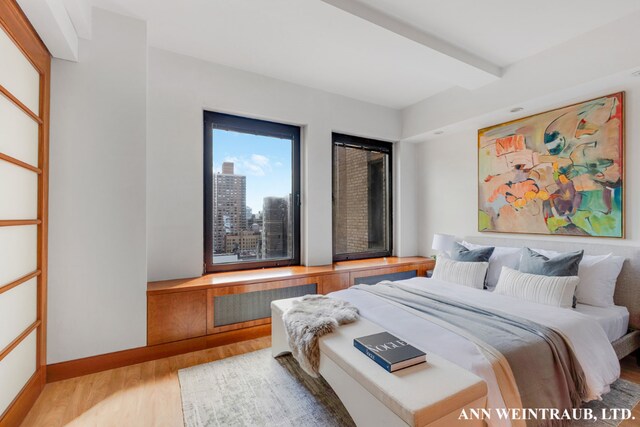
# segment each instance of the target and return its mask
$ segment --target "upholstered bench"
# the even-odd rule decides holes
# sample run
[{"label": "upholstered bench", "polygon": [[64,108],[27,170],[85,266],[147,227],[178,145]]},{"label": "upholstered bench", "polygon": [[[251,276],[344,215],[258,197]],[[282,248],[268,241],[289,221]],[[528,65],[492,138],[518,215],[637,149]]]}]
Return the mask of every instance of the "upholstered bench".
[{"label": "upholstered bench", "polygon": [[[479,377],[433,354],[427,354],[427,362],[392,373],[387,372],[353,346],[353,338],[384,331],[379,326],[363,318],[354,323],[340,326],[337,331],[320,339],[320,374],[332,387],[358,426],[421,426],[438,427],[461,426],[467,427],[484,425],[482,420],[458,420],[464,408],[467,413],[485,407],[487,390],[486,385]],[[272,353],[274,357],[290,352],[282,318],[283,313],[291,304],[294,299],[272,301]]]}]

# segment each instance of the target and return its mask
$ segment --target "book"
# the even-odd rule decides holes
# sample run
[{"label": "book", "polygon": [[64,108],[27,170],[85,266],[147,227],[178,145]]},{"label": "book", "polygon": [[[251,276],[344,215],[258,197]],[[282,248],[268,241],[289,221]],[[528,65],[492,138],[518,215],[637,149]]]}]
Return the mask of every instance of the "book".
[{"label": "book", "polygon": [[387,332],[383,332],[357,338],[354,339],[354,346],[387,371],[392,372],[418,364],[426,362],[426,354],[402,340]]}]

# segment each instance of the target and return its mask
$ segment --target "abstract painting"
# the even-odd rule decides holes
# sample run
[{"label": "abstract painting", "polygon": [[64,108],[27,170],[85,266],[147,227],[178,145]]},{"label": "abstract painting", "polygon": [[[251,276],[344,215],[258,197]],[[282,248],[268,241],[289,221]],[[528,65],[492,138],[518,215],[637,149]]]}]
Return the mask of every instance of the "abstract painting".
[{"label": "abstract painting", "polygon": [[478,220],[479,231],[585,236],[624,237],[623,175],[624,157],[623,105],[624,92],[621,92],[577,104],[478,130],[479,213]]}]

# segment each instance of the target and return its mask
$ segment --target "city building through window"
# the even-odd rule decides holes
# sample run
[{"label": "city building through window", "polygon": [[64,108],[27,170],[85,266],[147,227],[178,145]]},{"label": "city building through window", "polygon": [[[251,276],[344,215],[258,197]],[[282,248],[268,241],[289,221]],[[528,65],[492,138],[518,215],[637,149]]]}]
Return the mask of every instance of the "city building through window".
[{"label": "city building through window", "polygon": [[392,187],[391,182],[392,172],[392,143],[333,133],[333,260],[360,259],[392,255]]},{"label": "city building through window", "polygon": [[300,127],[211,112],[204,112],[204,170],[205,184],[204,265],[207,272],[299,264],[300,240]]}]

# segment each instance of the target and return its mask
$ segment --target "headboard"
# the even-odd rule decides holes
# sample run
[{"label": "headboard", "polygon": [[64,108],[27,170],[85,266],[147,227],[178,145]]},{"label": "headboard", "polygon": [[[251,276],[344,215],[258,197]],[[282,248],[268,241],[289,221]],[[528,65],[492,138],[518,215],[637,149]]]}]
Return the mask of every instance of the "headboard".
[{"label": "headboard", "polygon": [[587,255],[599,255],[611,253],[625,257],[626,261],[618,278],[614,298],[615,305],[626,306],[630,313],[630,328],[640,329],[640,248],[631,246],[563,241],[551,241],[514,238],[503,238],[486,235],[464,237],[467,242],[485,245],[513,247],[526,247],[566,252],[583,249]]}]

